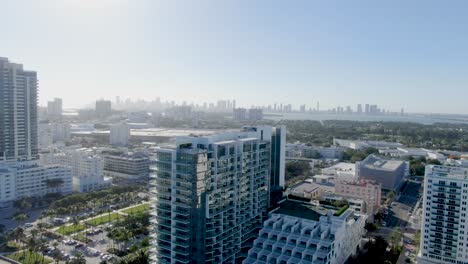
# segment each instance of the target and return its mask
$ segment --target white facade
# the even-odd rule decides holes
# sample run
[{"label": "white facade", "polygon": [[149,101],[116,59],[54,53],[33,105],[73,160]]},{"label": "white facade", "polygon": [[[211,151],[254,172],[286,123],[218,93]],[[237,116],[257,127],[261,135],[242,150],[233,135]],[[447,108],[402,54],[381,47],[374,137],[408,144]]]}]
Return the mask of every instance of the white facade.
[{"label": "white facade", "polygon": [[12,201],[16,199],[16,176],[15,171],[10,168],[6,167],[2,168],[0,168],[0,205],[4,204],[3,203]]},{"label": "white facade", "polygon": [[337,180],[352,181],[357,180],[356,169],[356,165],[357,164],[340,162],[330,167],[322,169],[322,174],[324,175],[328,175],[335,176],[336,181]]},{"label": "white facade", "polygon": [[73,192],[71,168],[67,166],[55,165],[40,165],[35,161],[27,161],[23,162],[18,162],[12,165],[3,164],[0,168],[0,179],[2,186],[0,186],[2,193],[0,203],[16,200],[25,197],[41,197],[47,194],[52,193],[69,194]]},{"label": "white facade", "polygon": [[130,137],[130,129],[128,125],[126,124],[115,124],[110,127],[110,144],[113,145],[124,146],[128,145]]},{"label": "white facade", "polygon": [[74,149],[64,150],[60,152],[52,153],[47,153],[41,154],[41,162],[44,164],[59,164],[68,166],[72,169],[73,181],[73,190],[77,192],[85,192],[98,190],[110,187],[112,180],[104,178],[103,166],[104,163],[102,158],[89,149],[84,148],[82,149]]},{"label": "white facade", "polygon": [[468,168],[450,167],[428,165],[426,168],[424,187],[424,200],[420,251],[418,264],[452,263],[463,264],[468,264],[468,218],[467,214],[468,190]]},{"label": "white facade", "polygon": [[264,223],[263,229],[260,230],[258,238],[254,242],[254,246],[249,250],[247,258],[243,264],[258,263],[299,263],[342,264],[351,256],[357,253],[364,230],[365,221],[366,217],[354,214],[352,210],[349,209],[340,216],[334,216],[330,213],[315,220],[277,213],[272,213],[269,218]]}]

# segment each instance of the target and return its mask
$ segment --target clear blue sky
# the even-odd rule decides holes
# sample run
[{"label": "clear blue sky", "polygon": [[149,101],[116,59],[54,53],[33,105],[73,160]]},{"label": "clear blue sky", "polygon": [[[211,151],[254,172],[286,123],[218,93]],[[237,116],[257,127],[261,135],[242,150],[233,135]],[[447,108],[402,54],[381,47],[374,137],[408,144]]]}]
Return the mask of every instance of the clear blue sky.
[{"label": "clear blue sky", "polygon": [[115,96],[152,99],[158,96],[177,101],[213,101],[223,98],[237,99],[241,105],[280,103],[306,104],[314,106],[319,99],[322,109],[338,105],[355,107],[357,103],[374,103],[396,110],[402,107],[413,112],[429,112],[468,113],[468,1],[336,1],[214,0],[210,1],[106,0],[0,0],[1,23],[0,55],[24,64],[26,68],[38,71],[40,79],[40,104],[54,97],[63,97],[66,108],[80,106],[100,98],[114,99]]}]

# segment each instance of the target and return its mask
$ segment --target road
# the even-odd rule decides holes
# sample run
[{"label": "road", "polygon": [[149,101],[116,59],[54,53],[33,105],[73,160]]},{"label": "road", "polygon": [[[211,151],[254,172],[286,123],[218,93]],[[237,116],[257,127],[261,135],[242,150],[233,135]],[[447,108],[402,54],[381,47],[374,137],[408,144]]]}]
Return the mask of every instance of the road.
[{"label": "road", "polygon": [[[407,242],[413,243],[415,231],[409,221],[411,217],[416,218],[420,216],[414,215],[420,213],[420,210],[415,210],[416,205],[419,205],[418,201],[421,199],[421,182],[409,180],[403,191],[389,207],[388,214],[385,218],[386,227],[381,227],[377,230],[375,232],[369,233],[369,236],[382,236],[388,241],[391,233],[395,228],[399,228],[403,235],[403,249],[398,262],[399,264],[408,263],[414,263],[415,245],[408,244]],[[410,262],[406,262],[408,258]]]}]

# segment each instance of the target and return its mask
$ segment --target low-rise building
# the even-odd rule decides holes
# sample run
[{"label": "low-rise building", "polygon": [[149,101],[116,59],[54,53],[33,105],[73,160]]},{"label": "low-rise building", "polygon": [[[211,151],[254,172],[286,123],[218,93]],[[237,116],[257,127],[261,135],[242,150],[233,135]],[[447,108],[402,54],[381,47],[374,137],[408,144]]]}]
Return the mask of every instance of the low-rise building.
[{"label": "low-rise building", "polygon": [[335,159],[339,160],[343,158],[344,148],[335,146],[327,147],[311,146],[301,143],[290,143],[286,145],[286,157],[291,158],[312,158]]},{"label": "low-rise building", "polygon": [[41,153],[41,164],[59,164],[68,166],[72,169],[73,181],[73,190],[77,192],[83,192],[94,191],[109,188],[112,183],[111,178],[104,178],[103,167],[104,165],[103,158],[94,153],[93,149],[83,148],[75,149],[69,148],[71,149],[64,149],[53,152]]},{"label": "low-rise building", "polygon": [[150,162],[148,156],[140,153],[117,154],[107,153],[103,153],[104,161],[104,175],[108,177],[115,177],[127,179],[139,179],[149,177],[149,166]]},{"label": "low-rise building", "polygon": [[4,164],[0,165],[0,189],[2,193],[0,196],[0,204],[26,197],[41,197],[51,193],[70,194],[73,190],[73,180],[71,168],[67,166],[57,165],[41,165],[34,161],[17,162],[10,164]]},{"label": "low-rise building", "polygon": [[309,204],[290,201],[286,201],[281,203],[279,208],[273,211],[269,215],[269,219],[265,221],[263,226],[254,242],[253,247],[249,250],[247,258],[243,262],[244,264],[257,263],[321,263],[340,264],[345,263],[348,258],[356,253],[361,244],[361,239],[365,232],[364,228],[366,219],[365,215],[356,214],[352,209],[348,209],[338,216],[335,216],[330,210],[326,213],[320,212]]},{"label": "low-rise building", "polygon": [[110,127],[110,143],[111,145],[122,146],[127,146],[129,142],[130,136],[130,130],[129,125],[125,124],[115,124]]},{"label": "low-rise building", "polygon": [[382,149],[380,148],[389,149],[394,149],[405,146],[400,143],[394,142],[379,141],[363,140],[354,140],[336,139],[336,137],[333,141],[333,145],[357,150],[361,150],[367,148],[373,148]]},{"label": "low-rise building", "polygon": [[323,168],[322,170],[322,174],[324,175],[328,175],[335,176],[336,181],[337,180],[352,181],[357,180],[356,168],[356,164],[350,163],[341,162],[327,168]]},{"label": "low-rise building", "polygon": [[381,202],[381,193],[382,185],[374,181],[364,180],[349,182],[343,181],[339,181],[335,182],[335,194],[340,196],[347,197],[355,198],[364,200],[368,206],[368,213],[373,214],[380,208]]},{"label": "low-rise building", "polygon": [[399,160],[390,160],[384,159],[374,155],[369,155],[367,158],[360,162],[356,162],[356,167],[357,175],[362,179],[375,181],[381,184],[383,189],[390,190],[397,190],[403,182],[405,176],[409,174],[409,166],[408,162],[403,161]]}]

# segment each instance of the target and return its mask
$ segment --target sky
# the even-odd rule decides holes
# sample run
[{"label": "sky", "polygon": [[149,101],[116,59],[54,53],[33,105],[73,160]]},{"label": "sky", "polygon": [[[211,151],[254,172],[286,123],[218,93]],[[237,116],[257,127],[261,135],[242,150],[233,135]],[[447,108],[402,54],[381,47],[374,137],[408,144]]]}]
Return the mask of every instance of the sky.
[{"label": "sky", "polygon": [[40,81],[40,105],[55,97],[63,98],[66,108],[83,106],[101,98],[112,99],[116,97],[151,100],[158,97],[179,102],[213,102],[219,99],[234,99],[242,106],[290,103],[297,107],[301,104],[315,106],[318,100],[322,109],[343,106],[370,103],[397,111],[402,107],[409,112],[457,113],[468,114],[468,1],[373,1],[349,1],[209,0],[188,1],[172,0],[0,0],[0,57],[8,57],[11,61],[24,64],[25,69],[37,71]]}]

